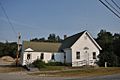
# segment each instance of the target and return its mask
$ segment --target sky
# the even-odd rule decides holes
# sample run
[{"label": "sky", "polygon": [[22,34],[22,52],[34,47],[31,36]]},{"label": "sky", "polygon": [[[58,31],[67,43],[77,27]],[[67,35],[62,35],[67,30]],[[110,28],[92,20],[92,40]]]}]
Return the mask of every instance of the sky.
[{"label": "sky", "polygon": [[[0,0],[0,2],[4,8],[11,23],[12,23],[13,27],[10,25],[1,7],[0,8],[0,41],[17,41],[17,36],[20,31],[22,39],[23,40],[29,40],[36,37],[38,38],[42,38],[43,37],[47,38],[49,34],[53,33],[60,36],[62,39],[64,35],[70,36],[77,33],[87,30],[93,37],[97,37],[97,34],[101,31],[99,30],[104,29],[113,33],[119,33],[120,31],[120,18],[117,17],[104,6],[98,1],[100,0]],[[119,5],[120,5],[120,0],[113,0]],[[14,31],[15,29],[15,33]]]}]

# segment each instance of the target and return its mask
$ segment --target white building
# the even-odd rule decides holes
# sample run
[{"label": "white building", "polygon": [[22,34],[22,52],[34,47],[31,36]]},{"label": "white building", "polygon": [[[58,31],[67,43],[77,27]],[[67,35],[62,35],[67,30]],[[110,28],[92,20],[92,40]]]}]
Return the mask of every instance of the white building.
[{"label": "white building", "polygon": [[46,62],[47,63],[49,61],[53,61],[65,63],[71,63],[73,67],[88,65],[90,65],[95,66],[96,64],[95,62],[99,60],[97,56],[100,54],[100,50],[102,50],[102,49],[92,37],[87,31],[83,31],[83,32],[76,34],[66,38],[65,39],[62,43],[58,43],[42,42],[37,42],[23,41],[22,48],[22,53],[20,57],[20,61],[21,65],[25,65],[33,62],[34,60],[39,59],[40,59]]}]

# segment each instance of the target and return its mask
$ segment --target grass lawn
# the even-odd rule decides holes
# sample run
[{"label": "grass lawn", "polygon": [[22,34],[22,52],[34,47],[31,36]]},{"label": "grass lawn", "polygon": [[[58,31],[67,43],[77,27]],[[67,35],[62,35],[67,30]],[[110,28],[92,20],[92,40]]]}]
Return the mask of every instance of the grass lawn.
[{"label": "grass lawn", "polygon": [[[57,70],[55,68],[57,67],[52,66],[51,68],[55,69],[50,71],[49,72],[50,68],[49,69],[48,71],[42,71],[29,73],[29,75],[43,75],[44,73],[44,76],[52,76],[67,77],[75,77],[79,76],[77,77],[84,76],[96,76],[105,75],[116,74],[120,73],[120,67],[110,67],[106,68],[102,67],[96,68],[79,68],[75,69],[77,68],[73,69],[75,68],[71,69],[67,69],[69,70],[65,69],[63,71],[63,67],[62,66],[61,70],[54,71]],[[58,70],[60,67],[59,65],[59,67]]]},{"label": "grass lawn", "polygon": [[66,67],[63,66],[46,66],[46,68],[43,68],[39,70],[41,71],[51,71],[62,70]]},{"label": "grass lawn", "polygon": [[[120,74],[120,67],[110,67],[106,68],[102,67],[94,68],[74,68],[62,66],[47,66],[46,68],[40,69],[40,71],[33,72],[29,72],[27,73],[28,75],[39,76],[48,76],[63,77],[76,77],[91,76],[96,76],[105,75],[116,74]],[[0,67],[0,73],[16,72],[20,72],[20,71],[24,72],[26,70],[21,67]]]},{"label": "grass lawn", "polygon": [[4,73],[13,72],[25,71],[26,70],[21,67],[0,67],[0,73]]}]

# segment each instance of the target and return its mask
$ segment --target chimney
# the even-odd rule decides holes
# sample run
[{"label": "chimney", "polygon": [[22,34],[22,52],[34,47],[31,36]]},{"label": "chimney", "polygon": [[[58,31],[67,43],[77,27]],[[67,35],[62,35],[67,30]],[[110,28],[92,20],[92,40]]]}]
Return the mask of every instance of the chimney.
[{"label": "chimney", "polygon": [[67,35],[64,35],[64,39],[68,38],[67,37]]}]

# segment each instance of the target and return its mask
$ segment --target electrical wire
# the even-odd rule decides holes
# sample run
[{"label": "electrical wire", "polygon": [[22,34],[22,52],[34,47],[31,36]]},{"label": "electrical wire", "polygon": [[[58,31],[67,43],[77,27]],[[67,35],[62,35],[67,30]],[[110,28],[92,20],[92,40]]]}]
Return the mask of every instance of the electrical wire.
[{"label": "electrical wire", "polygon": [[116,7],[120,9],[120,8],[116,2],[112,0],[111,0],[114,4]]},{"label": "electrical wire", "polygon": [[0,1],[0,5],[8,21],[8,22],[10,25],[14,33],[17,34],[17,33],[14,28],[14,27],[9,18],[1,2]]},{"label": "electrical wire", "polygon": [[112,8],[114,9],[112,10],[115,10],[119,15],[120,13],[116,8],[115,8],[106,0],[105,0],[108,5]]},{"label": "electrical wire", "polygon": [[108,6],[101,0],[98,0],[107,8],[115,15],[119,18],[120,18],[120,16],[115,12]]}]

